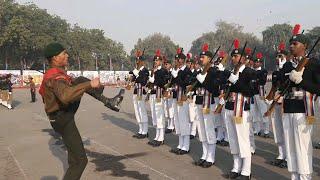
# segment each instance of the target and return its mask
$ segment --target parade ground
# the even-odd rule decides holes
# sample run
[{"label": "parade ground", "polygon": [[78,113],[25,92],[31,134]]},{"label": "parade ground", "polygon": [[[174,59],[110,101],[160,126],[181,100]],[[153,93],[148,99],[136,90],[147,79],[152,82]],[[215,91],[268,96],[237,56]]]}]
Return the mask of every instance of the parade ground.
[{"label": "parade ground", "polygon": [[[199,159],[202,152],[200,143],[197,138],[191,140],[190,153],[186,155],[176,155],[169,152],[171,148],[177,147],[178,137],[173,134],[165,134],[165,144],[156,148],[147,144],[148,139],[140,140],[131,137],[138,129],[135,118],[132,100],[132,91],[126,91],[125,97],[120,112],[115,112],[108,109],[99,102],[86,94],[82,100],[80,107],[76,115],[76,122],[84,143],[88,158],[88,164],[81,179],[87,180],[124,179],[137,179],[141,180],[156,179],[177,179],[181,180],[212,179],[225,179],[224,175],[232,168],[233,161],[228,147],[217,146],[215,165],[209,168],[203,168],[192,165],[194,161]],[[0,105],[0,180],[53,180],[62,179],[64,172],[67,168],[67,153],[60,136],[53,131],[44,111],[42,100],[37,93],[37,103],[30,103],[30,89],[14,89],[13,102],[14,110],[9,110]],[[273,139],[267,139],[256,136],[257,153],[252,157],[252,179],[265,180],[276,180],[289,179],[290,175],[287,170],[267,164],[276,157],[278,151]],[[320,179],[320,150],[313,150],[313,163],[314,167],[313,180]],[[314,129],[313,141],[320,141],[320,120],[317,119]],[[107,87],[103,93],[107,96],[112,98],[120,89]],[[149,129],[149,140],[155,136],[155,130],[150,124]],[[150,110],[148,113],[150,123]]]}]

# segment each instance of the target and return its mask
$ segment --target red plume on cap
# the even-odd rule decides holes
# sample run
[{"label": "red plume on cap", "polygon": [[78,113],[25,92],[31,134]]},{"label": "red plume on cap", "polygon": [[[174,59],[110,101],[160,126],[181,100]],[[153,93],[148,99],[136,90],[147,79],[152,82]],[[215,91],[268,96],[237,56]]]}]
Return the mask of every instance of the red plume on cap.
[{"label": "red plume on cap", "polygon": [[240,41],[237,39],[235,39],[234,42],[234,47],[235,49],[239,49]]},{"label": "red plume on cap", "polygon": [[206,52],[207,50],[208,52],[209,46],[206,42],[202,47],[202,51]]},{"label": "red plume on cap", "polygon": [[244,49],[246,50],[245,51],[246,55],[250,55],[252,50],[250,50],[252,49],[248,47]]},{"label": "red plume on cap", "polygon": [[160,49],[157,49],[156,52],[156,56],[160,57],[161,56],[161,52]]},{"label": "red plume on cap", "polygon": [[136,57],[140,57],[142,54],[143,53],[139,50],[137,50],[136,53]]},{"label": "red plume on cap", "polygon": [[295,35],[299,34],[300,28],[301,27],[300,24],[296,24],[293,29],[293,32],[292,30],[293,35]]},{"label": "red plume on cap", "polygon": [[219,51],[219,57],[224,58],[225,54],[225,52],[223,51]]},{"label": "red plume on cap", "polygon": [[283,42],[281,42],[278,47],[278,50],[281,51],[285,50],[285,43]]},{"label": "red plume on cap", "polygon": [[263,56],[261,52],[257,53],[256,57],[258,58],[256,59],[262,59]]},{"label": "red plume on cap", "polygon": [[192,58],[192,54],[191,53],[187,53],[187,59],[191,59]]},{"label": "red plume on cap", "polygon": [[180,54],[181,52],[181,48],[178,48],[177,50],[177,54]]}]

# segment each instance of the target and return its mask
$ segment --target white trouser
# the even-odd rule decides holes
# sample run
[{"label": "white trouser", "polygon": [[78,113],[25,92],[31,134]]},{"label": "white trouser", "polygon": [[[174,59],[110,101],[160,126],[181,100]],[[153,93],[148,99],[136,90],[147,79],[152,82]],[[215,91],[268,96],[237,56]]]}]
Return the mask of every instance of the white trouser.
[{"label": "white trouser", "polygon": [[307,175],[312,174],[313,170],[312,165],[312,157],[313,151],[311,138],[312,134],[312,130],[313,126],[307,124],[305,114],[303,113],[283,113],[283,123],[285,143],[287,152],[287,160],[288,168],[289,172],[294,173],[301,175]]},{"label": "white trouser", "polygon": [[189,103],[187,102],[182,102],[184,103],[180,106],[181,105],[177,105],[178,120],[176,121],[177,123],[175,124],[176,128],[176,134],[179,135],[179,143],[178,148],[183,149],[181,150],[189,151],[190,141],[191,126],[189,112]]},{"label": "white trouser", "polygon": [[248,118],[249,114],[250,113],[247,111],[243,111],[242,119],[243,117],[242,123],[235,123],[234,118],[234,111],[225,109],[224,113],[224,117],[226,120],[226,125],[228,133],[229,138],[229,142],[231,153],[233,156],[234,162],[232,172],[235,172],[240,173],[245,176],[249,176],[251,173],[251,146],[249,134],[250,134],[250,123]]},{"label": "white trouser", "polygon": [[268,117],[264,117],[264,113],[267,111],[268,107],[264,99],[261,99],[260,95],[256,95],[254,96],[255,100],[255,102],[257,109],[256,107],[256,112],[255,114],[257,118],[258,118],[260,123],[260,127],[264,134],[268,134],[270,131],[270,118]]},{"label": "white trouser", "polygon": [[197,113],[195,101],[196,97],[197,96],[193,96],[192,102],[189,103],[189,113],[191,125],[191,132],[190,134],[194,136],[196,135],[197,123],[199,123],[196,119],[196,113]]},{"label": "white trouser", "polygon": [[156,94],[150,94],[149,99],[150,108],[151,112],[152,124],[154,126],[156,126],[156,115],[155,108],[156,98]]},{"label": "white trouser", "polygon": [[[222,113],[218,113],[220,114],[214,114],[215,126],[216,129],[217,127],[217,135],[216,133],[217,139],[218,141],[225,140],[229,139],[227,137],[227,133],[225,123],[222,116]],[[212,106],[214,106],[214,110],[213,111],[215,110],[217,105],[219,101],[219,98],[217,97],[214,98],[215,104]]]},{"label": "white trouser", "polygon": [[165,117],[166,117],[168,121],[167,122],[167,129],[173,130],[174,128],[174,112],[173,108],[174,110],[173,103],[173,98],[166,98],[164,102],[165,102],[164,106],[165,112]]},{"label": "white trouser", "polygon": [[208,162],[214,163],[215,161],[215,154],[216,144],[209,144],[206,142],[202,142],[202,147],[203,151],[201,159],[206,160]]},{"label": "white trouser", "polygon": [[275,142],[278,146],[279,152],[279,156],[276,158],[279,159],[285,159],[286,157],[286,152],[284,138],[284,133],[282,115],[282,105],[278,104],[276,104],[274,109],[274,113],[272,114],[270,118],[271,118],[272,126],[274,137]]},{"label": "white trouser", "polygon": [[164,106],[164,100],[163,102],[162,98],[160,102],[155,102],[155,107],[156,123],[156,135],[155,140],[159,141],[163,141],[164,139],[164,133],[165,123]]},{"label": "white trouser", "polygon": [[139,125],[139,134],[147,134],[148,132],[148,118],[146,108],[145,102],[142,98],[142,100],[137,100],[137,95],[133,95],[133,101],[135,116],[137,121]]}]

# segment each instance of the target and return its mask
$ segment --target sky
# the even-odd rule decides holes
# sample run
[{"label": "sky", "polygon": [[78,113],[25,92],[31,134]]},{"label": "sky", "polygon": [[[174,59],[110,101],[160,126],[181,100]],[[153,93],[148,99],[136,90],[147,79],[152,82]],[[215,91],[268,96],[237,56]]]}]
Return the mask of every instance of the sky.
[{"label": "sky", "polygon": [[288,23],[293,25],[299,23],[303,29],[310,29],[316,26],[320,26],[320,20],[317,13],[320,6],[320,0],[232,0],[222,0],[218,1],[214,0],[16,0],[18,3],[23,4],[32,2],[41,8],[46,9],[51,14],[55,14],[66,20],[71,24],[77,24],[85,28],[96,28],[104,30],[106,36],[123,44],[127,53],[133,48],[139,38],[144,38],[151,34],[159,32],[169,36],[176,43],[185,49],[190,49],[192,42],[206,32],[215,31],[215,23],[221,20],[242,25],[245,32],[249,32],[255,34],[258,38],[262,38],[261,32],[267,27],[275,24]]}]

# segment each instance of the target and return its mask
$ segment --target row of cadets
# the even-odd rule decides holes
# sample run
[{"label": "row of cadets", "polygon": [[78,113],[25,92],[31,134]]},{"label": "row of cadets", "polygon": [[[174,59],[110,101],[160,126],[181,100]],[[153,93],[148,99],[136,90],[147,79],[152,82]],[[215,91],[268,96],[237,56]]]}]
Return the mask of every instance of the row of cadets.
[{"label": "row of cadets", "polygon": [[[313,170],[312,165],[312,156],[313,152],[312,147],[312,139],[311,141],[313,124],[315,119],[314,114],[314,96],[320,96],[320,84],[319,80],[320,76],[320,64],[318,60],[314,59],[309,59],[306,52],[307,48],[311,45],[305,34],[299,33],[300,25],[296,25],[293,30],[293,35],[290,41],[290,53],[293,57],[291,61],[287,61],[280,70],[280,74],[283,84],[290,79],[287,93],[283,97],[283,114],[282,118],[284,131],[288,169],[291,174],[291,179],[312,179],[312,174]],[[307,62],[307,63],[303,68],[299,69],[296,67],[301,67],[301,64]]]},{"label": "row of cadets", "polygon": [[172,75],[175,80],[176,87],[175,88],[177,95],[177,114],[178,118],[176,119],[175,120],[175,131],[176,133],[179,137],[179,142],[177,148],[174,148],[169,151],[171,152],[180,155],[181,155],[189,153],[190,141],[191,125],[189,115],[189,106],[186,95],[185,96],[186,88],[189,84],[190,85],[192,77],[192,73],[190,69],[185,65],[186,55],[184,55],[182,50],[181,50],[176,54],[175,58],[177,61],[178,65],[178,69],[171,72]]},{"label": "row of cadets", "polygon": [[[214,101],[216,102],[215,104],[216,106],[219,101],[219,97],[223,94],[226,87],[229,73],[229,71],[225,69],[224,64],[228,57],[228,53],[227,55],[224,51],[219,51],[218,57],[214,63],[214,67],[216,70],[216,82],[213,87],[213,91]],[[217,145],[225,146],[229,146],[227,130],[226,129],[225,122],[221,113],[215,113],[214,116],[216,131],[217,141]]]},{"label": "row of cadets", "polygon": [[145,58],[143,54],[139,49],[136,53],[136,68],[129,74],[132,74],[132,80],[134,83],[133,101],[135,116],[139,126],[139,131],[135,134],[133,136],[134,138],[143,139],[148,137],[148,119],[145,101],[144,101],[143,97],[145,96],[146,92],[145,87],[147,83],[149,76],[149,72],[147,68],[144,65]]},{"label": "row of cadets", "polygon": [[215,103],[213,95],[213,90],[217,83],[216,80],[217,72],[216,68],[212,67],[212,63],[213,55],[209,50],[208,44],[204,44],[202,48],[202,52],[200,54],[200,61],[203,66],[207,69],[207,72],[203,71],[196,76],[197,81],[198,81],[196,89],[196,99],[195,97],[196,110],[195,117],[199,123],[197,123],[198,127],[197,128],[199,136],[199,139],[202,144],[202,155],[200,159],[194,163],[195,165],[207,168],[213,165],[215,161],[216,140],[215,125],[214,116],[213,112],[215,108]]},{"label": "row of cadets", "polygon": [[[167,82],[166,78],[167,74],[166,70],[162,67],[162,58],[160,50],[158,49],[153,59],[154,63],[154,68],[153,72],[151,76],[149,76],[149,82],[153,84],[153,89],[155,98],[154,105],[155,121],[156,121],[155,125],[156,129],[156,135],[154,139],[154,140],[148,142],[149,145],[155,146],[159,146],[163,144],[164,144],[165,122],[166,124],[165,117],[164,101],[163,96],[164,91],[164,86]],[[150,103],[151,105],[151,100]]]},{"label": "row of cadets", "polygon": [[245,55],[241,56],[241,53],[239,49],[239,42],[238,40],[233,43],[235,47],[231,54],[232,58],[232,62],[234,66],[241,65],[238,72],[234,72],[234,68],[228,79],[230,83],[230,89],[231,95],[226,99],[221,98],[219,104],[225,104],[225,109],[223,115],[226,125],[229,138],[229,142],[231,153],[233,156],[233,168],[229,174],[229,178],[234,179],[239,177],[242,179],[250,179],[251,175],[251,150],[249,134],[250,134],[250,124],[249,120],[250,106],[250,98],[253,97],[253,91],[252,82],[254,78],[255,74],[253,70],[246,66],[247,61]]},{"label": "row of cadets", "polygon": [[167,126],[165,130],[165,133],[168,134],[173,132],[174,130],[174,118],[177,118],[176,107],[176,100],[175,98],[174,100],[172,87],[170,87],[172,82],[172,77],[171,72],[174,67],[172,66],[172,62],[169,60],[164,56],[162,57],[164,58],[163,61],[164,67],[166,71],[166,75],[165,80],[166,78],[166,84],[164,87],[164,101],[165,117],[167,120]]},{"label": "row of cadets", "polygon": [[[274,112],[270,117],[271,121],[274,139],[274,140],[278,147],[278,156],[273,160],[270,163],[275,166],[282,168],[287,168],[286,153],[285,141],[284,136],[284,132],[282,120],[282,110],[283,98],[280,98],[275,105]],[[284,65],[287,61],[288,53],[285,49],[285,43],[281,42],[278,47],[276,59],[276,69],[272,74],[272,87],[268,95],[267,95],[265,100],[267,104],[271,105],[273,96],[280,93],[276,88],[280,86],[281,82],[280,70],[282,69]]]}]

